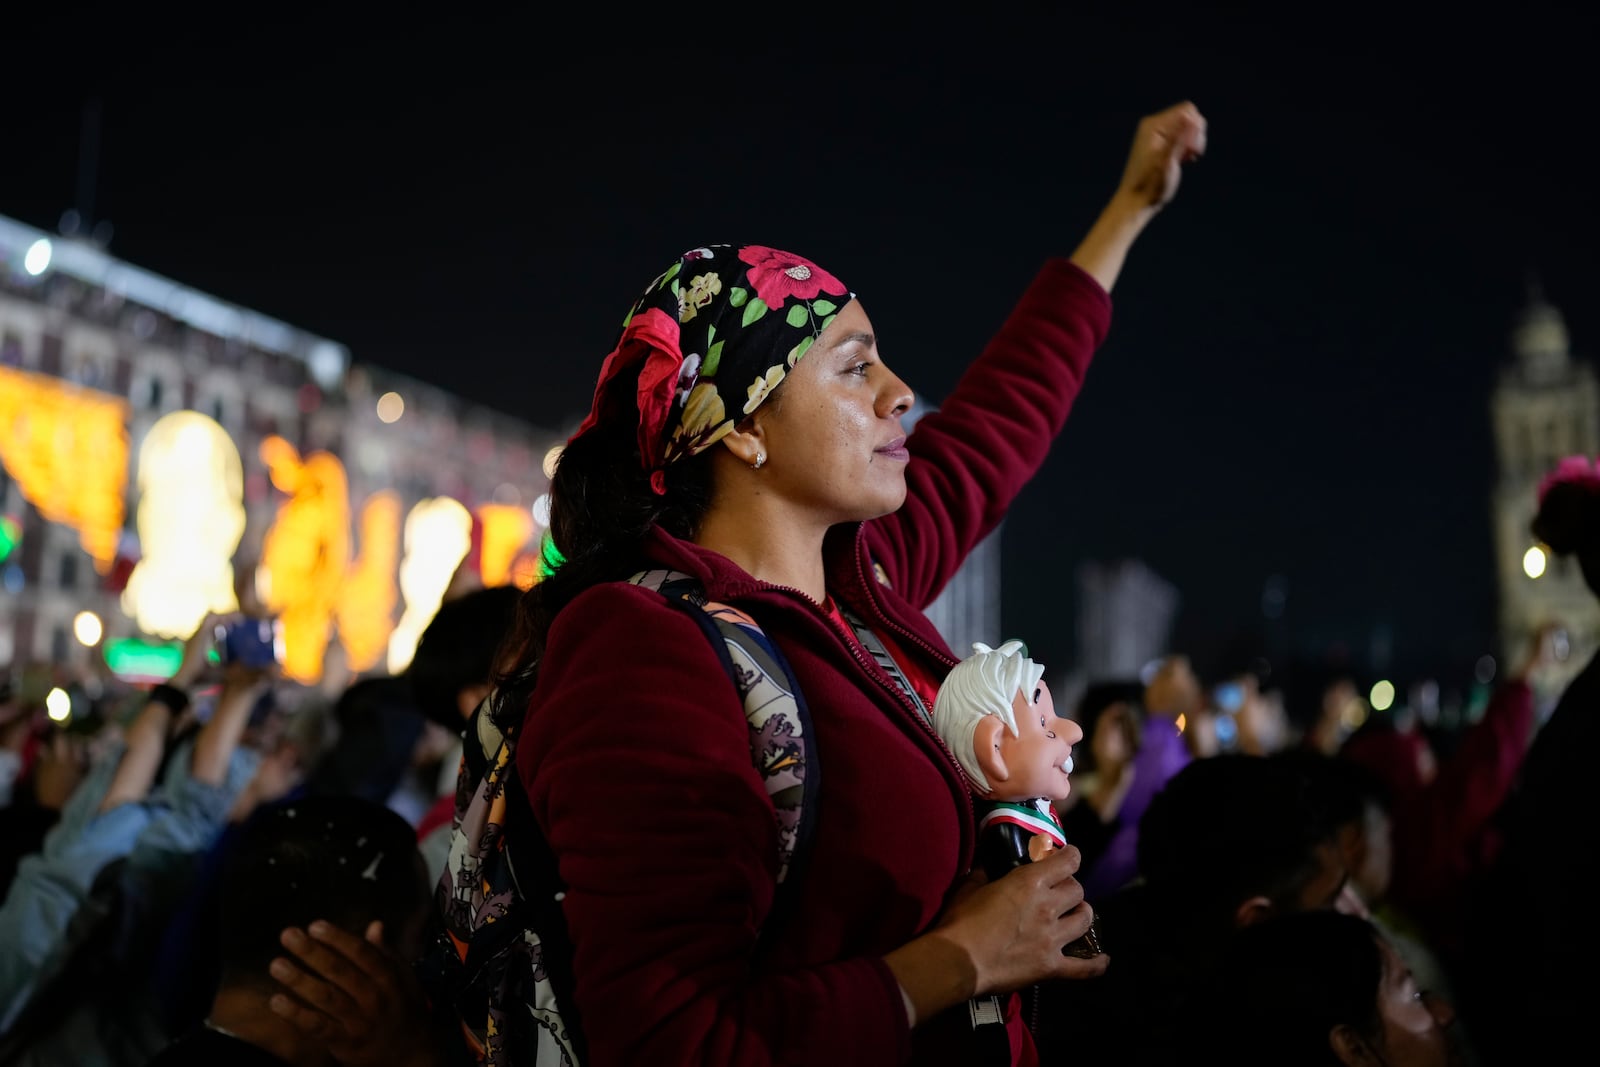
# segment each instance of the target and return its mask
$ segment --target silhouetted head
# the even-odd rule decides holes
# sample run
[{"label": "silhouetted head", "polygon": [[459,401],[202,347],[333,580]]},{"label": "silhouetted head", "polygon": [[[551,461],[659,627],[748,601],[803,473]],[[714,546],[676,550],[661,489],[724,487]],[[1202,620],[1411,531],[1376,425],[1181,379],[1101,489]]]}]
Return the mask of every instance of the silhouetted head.
[{"label": "silhouetted head", "polygon": [[1309,776],[1293,763],[1278,757],[1225,754],[1189,762],[1156,794],[1140,822],[1137,853],[1140,873],[1152,891],[1182,910],[1170,916],[1203,942],[1218,939],[1232,929],[1278,913],[1352,906],[1345,891],[1346,876],[1327,809]]},{"label": "silhouetted head", "polygon": [[274,957],[285,954],[278,938],[286,926],[304,927],[319,918],[361,937],[374,919],[382,922],[387,946],[410,959],[419,950],[422,925],[431,905],[431,884],[410,823],[384,805],[347,794],[297,798],[260,808],[242,824],[222,863],[218,939],[224,983],[272,985],[267,966]]},{"label": "silhouetted head", "polygon": [[1600,596],[1600,469],[1593,458],[1586,456],[1572,456],[1562,460],[1541,482],[1537,494],[1538,508],[1530,530],[1550,551],[1559,556],[1575,555],[1589,589]]},{"label": "silhouetted head", "polygon": [[513,626],[522,591],[512,584],[473,590],[443,602],[419,638],[413,657],[405,672],[410,681],[415,704],[426,717],[454,733],[460,733],[466,720],[486,693],[499,662],[498,655]]}]

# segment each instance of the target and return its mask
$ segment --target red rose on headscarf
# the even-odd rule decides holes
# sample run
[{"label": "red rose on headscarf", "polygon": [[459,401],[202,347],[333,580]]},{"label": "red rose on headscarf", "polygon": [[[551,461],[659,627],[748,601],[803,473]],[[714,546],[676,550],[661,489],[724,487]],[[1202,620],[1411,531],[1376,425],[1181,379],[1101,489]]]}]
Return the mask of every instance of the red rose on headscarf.
[{"label": "red rose on headscarf", "polygon": [[837,279],[811,262],[793,254],[762,246],[747,246],[739,250],[737,257],[749,267],[747,275],[750,284],[760,299],[771,308],[779,308],[791,297],[810,301],[824,292],[841,297],[848,292]]}]

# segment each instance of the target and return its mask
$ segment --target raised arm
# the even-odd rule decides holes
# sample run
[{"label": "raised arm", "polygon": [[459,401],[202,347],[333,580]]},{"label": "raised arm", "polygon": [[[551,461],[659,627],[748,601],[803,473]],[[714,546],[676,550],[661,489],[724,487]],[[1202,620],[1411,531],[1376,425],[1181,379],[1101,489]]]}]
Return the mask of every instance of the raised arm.
[{"label": "raised arm", "polygon": [[122,804],[144,800],[150,791],[176,721],[186,714],[191,704],[191,691],[206,667],[206,654],[210,647],[214,617],[207,616],[185,643],[179,667],[168,681],[154,687],[144,705],[126,730],[124,755],[98,808],[102,813]]},{"label": "raised arm", "polygon": [[1185,101],[1144,119],[1139,123],[1122,179],[1114,194],[1070,259],[1110,293],[1132,245],[1152,217],[1174,198],[1182,178],[1182,166],[1203,156],[1206,145],[1206,121],[1192,102]]},{"label": "raised arm", "polygon": [[213,713],[196,737],[191,760],[191,776],[199,783],[220,786],[226,781],[230,764],[244,732],[255,704],[272,685],[276,673],[269,669],[232,665],[225,670],[223,683]]},{"label": "raised arm", "polygon": [[1083,384],[1091,361],[1110,328],[1111,308],[1108,294],[1136,237],[1177,192],[1181,167],[1204,149],[1205,123],[1193,105],[1184,103],[1141,120],[1118,188],[1070,259],[1049,259],[997,332],[939,409],[918,422],[908,444],[914,459],[907,471],[908,499],[899,511],[868,524],[871,551],[901,595],[920,608],[930,604],[971,550],[998,525],[1012,501],[1045,460]]}]

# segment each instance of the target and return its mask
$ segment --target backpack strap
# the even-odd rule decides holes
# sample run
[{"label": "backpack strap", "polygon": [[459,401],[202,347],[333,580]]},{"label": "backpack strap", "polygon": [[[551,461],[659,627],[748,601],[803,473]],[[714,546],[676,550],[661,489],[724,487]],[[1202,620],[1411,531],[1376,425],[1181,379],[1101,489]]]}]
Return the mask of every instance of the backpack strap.
[{"label": "backpack strap", "polygon": [[736,607],[708,600],[699,580],[685,573],[667,569],[651,569],[634,574],[629,583],[660,591],[670,604],[680,608],[705,631],[741,698],[748,723],[752,759],[772,801],[779,828],[779,888],[798,882],[794,872],[803,865],[814,823],[820,776],[810,741],[812,735],[809,712],[796,679],[786,660],[753,618]]},{"label": "backpack strap", "polygon": [[[481,911],[471,915],[453,914],[435,942],[447,964],[461,964],[423,973],[447,990],[471,989],[467,1003],[481,1014],[466,1013],[471,1063],[501,1064],[513,1053],[532,1054],[532,1062],[570,1065],[587,1063],[588,1048],[575,998],[573,948],[562,903],[565,892],[554,853],[540,827],[513,763],[519,723],[502,728],[492,715],[497,696],[492,693],[481,702],[465,730],[450,862],[442,876],[438,894],[450,902],[456,882],[471,872],[458,872],[457,848],[493,856],[498,849],[508,881],[478,887],[494,894],[483,899],[464,898]],[[548,983],[552,1002],[542,1002],[539,977]],[[459,792],[462,781],[476,784],[470,799]],[[446,998],[434,1010],[465,1007]],[[530,988],[515,981],[525,973],[535,984]],[[526,994],[534,1002],[514,1003]],[[530,1030],[529,1017],[539,1020]]]},{"label": "backpack strap", "polygon": [[932,716],[924,701],[879,637],[854,611],[841,605],[841,613],[862,646],[873,658],[880,668],[907,694],[921,718],[931,727]]}]

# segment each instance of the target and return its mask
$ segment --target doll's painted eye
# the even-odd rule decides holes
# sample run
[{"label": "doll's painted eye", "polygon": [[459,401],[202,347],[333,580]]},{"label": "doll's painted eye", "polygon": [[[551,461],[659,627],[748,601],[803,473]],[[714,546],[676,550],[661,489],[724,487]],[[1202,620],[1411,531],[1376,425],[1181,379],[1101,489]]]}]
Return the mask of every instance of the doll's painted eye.
[{"label": "doll's painted eye", "polygon": [[1043,692],[1042,687],[1036,687],[1033,693],[1032,700],[1032,704],[1037,704],[1041,698]]}]

